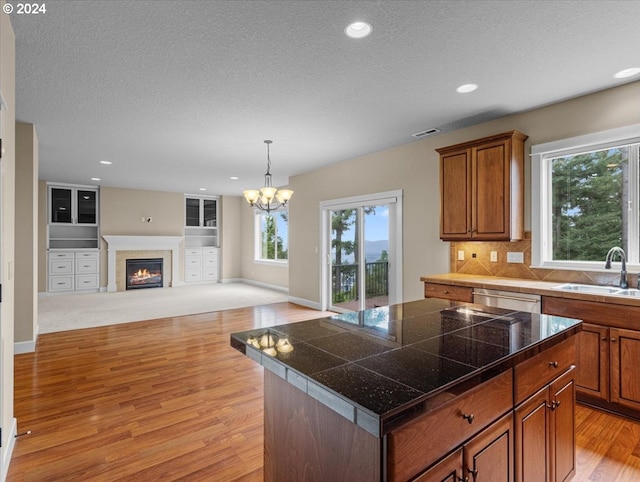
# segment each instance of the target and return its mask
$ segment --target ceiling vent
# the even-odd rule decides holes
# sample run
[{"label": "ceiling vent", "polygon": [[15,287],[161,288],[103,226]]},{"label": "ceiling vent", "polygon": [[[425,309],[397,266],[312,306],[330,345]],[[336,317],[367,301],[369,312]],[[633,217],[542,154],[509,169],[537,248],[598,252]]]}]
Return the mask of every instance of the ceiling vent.
[{"label": "ceiling vent", "polygon": [[412,134],[412,136],[419,139],[427,136],[435,134],[440,132],[440,129],[435,128],[431,128],[433,129],[430,129]]}]

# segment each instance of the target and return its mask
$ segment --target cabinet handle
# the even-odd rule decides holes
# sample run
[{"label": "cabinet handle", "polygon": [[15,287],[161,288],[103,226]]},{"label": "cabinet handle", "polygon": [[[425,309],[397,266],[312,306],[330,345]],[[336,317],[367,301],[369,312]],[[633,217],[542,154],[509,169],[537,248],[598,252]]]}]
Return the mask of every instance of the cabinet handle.
[{"label": "cabinet handle", "polygon": [[461,477],[457,477],[457,480],[460,482],[469,482],[469,480],[468,476],[467,476],[463,478]]},{"label": "cabinet handle", "polygon": [[476,468],[475,470],[468,468],[468,472],[473,476],[474,480],[474,482],[477,478],[478,474],[478,470]]},{"label": "cabinet handle", "polygon": [[449,294],[449,291],[448,290],[444,290],[443,293],[444,294]]},{"label": "cabinet handle", "polygon": [[609,339],[605,336],[603,336],[602,339],[602,341],[606,341]]},{"label": "cabinet handle", "polygon": [[616,342],[617,340],[617,338],[616,337],[612,337],[611,340],[611,342]]},{"label": "cabinet handle", "polygon": [[471,424],[473,423],[475,417],[474,414],[464,414],[462,415],[463,419],[467,420],[468,423]]},{"label": "cabinet handle", "polygon": [[546,405],[550,410],[555,411],[555,409],[559,406],[559,402],[553,401],[549,404]]},{"label": "cabinet handle", "polygon": [[557,361],[552,361],[554,362],[548,362],[548,364],[554,368],[558,368],[559,365]]}]

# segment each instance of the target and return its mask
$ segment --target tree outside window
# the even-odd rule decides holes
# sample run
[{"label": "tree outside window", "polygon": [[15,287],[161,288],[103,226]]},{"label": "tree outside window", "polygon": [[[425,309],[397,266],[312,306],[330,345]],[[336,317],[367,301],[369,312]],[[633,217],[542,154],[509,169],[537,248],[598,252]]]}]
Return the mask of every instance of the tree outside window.
[{"label": "tree outside window", "polygon": [[259,240],[258,259],[262,260],[277,261],[284,261],[288,260],[288,211],[277,211],[270,213],[261,213],[257,214],[259,230]]}]

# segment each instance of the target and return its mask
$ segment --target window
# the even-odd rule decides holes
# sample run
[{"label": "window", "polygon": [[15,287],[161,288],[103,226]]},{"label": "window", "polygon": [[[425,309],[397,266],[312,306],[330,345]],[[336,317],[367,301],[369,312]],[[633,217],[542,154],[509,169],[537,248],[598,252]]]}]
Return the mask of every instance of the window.
[{"label": "window", "polygon": [[269,213],[256,213],[256,259],[263,261],[287,262],[288,258],[288,210],[280,210]]},{"label": "window", "polygon": [[535,266],[577,269],[602,269],[607,252],[611,247],[618,246],[625,250],[630,265],[640,265],[640,209],[639,205],[640,137],[640,124],[624,128],[532,147],[533,176],[532,191],[533,262]]}]

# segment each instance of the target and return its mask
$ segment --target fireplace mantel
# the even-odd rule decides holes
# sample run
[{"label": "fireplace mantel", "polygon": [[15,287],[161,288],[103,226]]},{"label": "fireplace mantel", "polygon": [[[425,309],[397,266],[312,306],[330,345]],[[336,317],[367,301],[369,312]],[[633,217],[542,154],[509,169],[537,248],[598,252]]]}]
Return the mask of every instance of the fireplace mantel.
[{"label": "fireplace mantel", "polygon": [[108,277],[107,292],[113,292],[117,291],[116,282],[116,251],[141,250],[170,250],[172,253],[172,268],[169,274],[170,286],[178,286],[178,274],[180,271],[180,262],[179,249],[180,243],[184,238],[181,236],[135,236],[113,235],[106,235],[102,237],[107,242],[108,260]]}]

